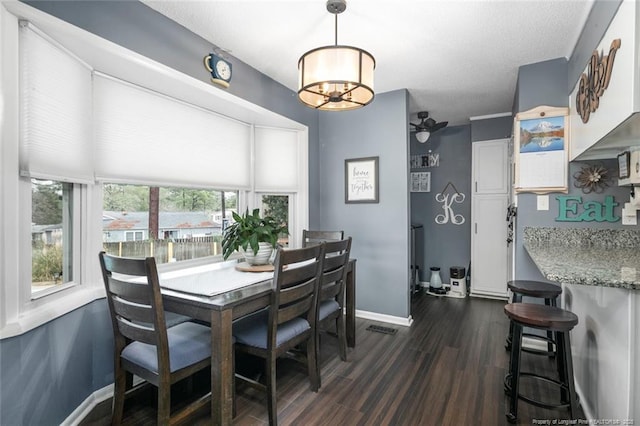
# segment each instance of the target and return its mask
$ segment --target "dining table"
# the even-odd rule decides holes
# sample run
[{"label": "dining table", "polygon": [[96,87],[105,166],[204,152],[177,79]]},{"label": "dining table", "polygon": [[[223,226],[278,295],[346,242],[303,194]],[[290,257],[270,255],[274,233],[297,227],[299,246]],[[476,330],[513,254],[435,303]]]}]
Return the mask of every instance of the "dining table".
[{"label": "dining table", "polygon": [[[233,382],[235,378],[232,328],[234,320],[268,306],[273,288],[273,272],[246,272],[239,270],[237,261],[231,261],[163,273],[159,276],[164,307],[166,311],[178,313],[210,324],[211,334],[211,423],[215,425],[232,425],[234,389]],[[355,348],[355,301],[356,259],[349,259],[345,284],[345,316],[347,345]]]}]

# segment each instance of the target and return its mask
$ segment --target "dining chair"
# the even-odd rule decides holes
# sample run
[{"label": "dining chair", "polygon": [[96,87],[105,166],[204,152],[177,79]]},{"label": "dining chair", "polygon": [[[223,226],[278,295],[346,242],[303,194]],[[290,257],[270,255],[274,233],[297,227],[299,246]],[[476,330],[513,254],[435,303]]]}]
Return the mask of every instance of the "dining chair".
[{"label": "dining chair", "polygon": [[304,351],[304,356],[296,359],[306,362],[310,381],[310,389],[315,392],[320,387],[317,374],[316,321],[316,302],[323,268],[324,254],[324,243],[309,247],[297,249],[278,249],[274,262],[273,290],[269,307],[236,321],[233,327],[233,335],[236,339],[235,348],[237,352],[250,354],[265,359],[265,384],[238,374],[235,376],[253,387],[266,391],[269,420],[270,425],[277,425],[276,388],[276,359],[291,353],[298,346]]},{"label": "dining chair", "polygon": [[157,425],[164,425],[180,422],[198,409],[207,405],[210,393],[171,416],[170,397],[171,385],[209,366],[211,359],[211,331],[209,327],[191,322],[182,322],[167,328],[155,258],[122,258],[100,252],[99,257],[114,334],[114,376],[115,386],[112,413],[112,424],[121,425],[126,394],[130,390],[133,374],[157,387]]},{"label": "dining chair", "polygon": [[342,240],[344,237],[344,231],[334,231],[312,230],[307,230],[303,230],[302,247],[307,247],[311,245],[316,244],[327,241]]},{"label": "dining chair", "polygon": [[[320,332],[322,328],[335,326],[338,343],[339,355],[342,361],[347,361],[347,352],[346,331],[344,315],[344,288],[347,274],[352,238],[348,237],[347,239],[325,242],[325,257],[321,282],[318,299],[316,336],[318,352],[320,352]],[[318,357],[318,376],[321,383],[321,377]]]}]

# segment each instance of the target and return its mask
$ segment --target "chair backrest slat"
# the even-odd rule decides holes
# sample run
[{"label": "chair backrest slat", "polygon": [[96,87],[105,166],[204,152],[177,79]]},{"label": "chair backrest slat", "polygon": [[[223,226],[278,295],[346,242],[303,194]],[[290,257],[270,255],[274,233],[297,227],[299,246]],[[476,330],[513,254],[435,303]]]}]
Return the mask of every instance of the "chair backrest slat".
[{"label": "chair backrest slat", "polygon": [[280,324],[284,323],[294,318],[299,317],[310,311],[314,302],[314,297],[310,295],[304,299],[300,299],[297,303],[283,307],[279,309],[278,314],[277,323]]},{"label": "chair backrest slat", "polygon": [[349,260],[352,238],[348,237],[349,238],[338,241],[333,241],[325,243],[325,259],[323,269],[322,283],[319,292],[319,300],[325,300],[331,298],[335,298],[341,306],[343,306],[344,284],[347,274],[347,267]]},{"label": "chair backrest slat", "polygon": [[145,343],[157,346],[158,342],[158,334],[155,329],[146,326],[149,324],[133,323],[121,317],[117,318],[117,324],[119,332],[128,339]]},{"label": "chair backrest slat", "polygon": [[316,314],[316,300],[319,289],[324,259],[324,243],[304,248],[287,250],[279,249],[275,257],[274,290],[269,315],[268,347],[275,347],[277,325],[297,317],[305,316],[314,328],[317,315]]},{"label": "chair backrest slat", "polygon": [[344,237],[344,231],[334,231],[312,230],[303,230],[302,247],[308,247],[308,246],[325,242],[337,240],[342,240]]},{"label": "chair backrest slat", "polygon": [[[142,283],[127,281],[115,278],[112,276],[108,276],[109,286],[108,288],[110,293],[130,302],[149,306],[149,302],[152,290],[146,281]],[[129,277],[135,277],[134,275]]]},{"label": "chair backrest slat", "polygon": [[153,328],[154,316],[155,314],[152,307],[149,305],[134,304],[124,299],[117,297],[113,297],[114,311],[120,317],[127,319],[128,321],[135,322],[145,323],[148,327]]},{"label": "chair backrest slat", "polygon": [[128,342],[133,340],[157,346],[158,365],[164,370],[160,374],[169,375],[168,345],[165,318],[156,264],[154,257],[140,258],[125,258],[114,256],[101,252],[99,256],[108,303],[111,316],[114,335],[116,357],[122,351]]},{"label": "chair backrest slat", "polygon": [[317,281],[312,279],[305,282],[302,282],[297,285],[291,286],[284,288],[281,287],[280,292],[280,297],[279,302],[281,306],[290,304],[295,302],[311,294],[315,291],[315,286],[318,284]]}]

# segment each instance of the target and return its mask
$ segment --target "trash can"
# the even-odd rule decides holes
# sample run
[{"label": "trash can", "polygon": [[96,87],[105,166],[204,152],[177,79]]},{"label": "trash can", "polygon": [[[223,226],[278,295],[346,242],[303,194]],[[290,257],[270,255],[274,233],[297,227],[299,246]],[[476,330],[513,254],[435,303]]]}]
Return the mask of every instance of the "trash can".
[{"label": "trash can", "polygon": [[456,297],[466,297],[466,272],[464,267],[458,266],[451,266],[450,269],[450,276],[451,286],[450,295]]}]

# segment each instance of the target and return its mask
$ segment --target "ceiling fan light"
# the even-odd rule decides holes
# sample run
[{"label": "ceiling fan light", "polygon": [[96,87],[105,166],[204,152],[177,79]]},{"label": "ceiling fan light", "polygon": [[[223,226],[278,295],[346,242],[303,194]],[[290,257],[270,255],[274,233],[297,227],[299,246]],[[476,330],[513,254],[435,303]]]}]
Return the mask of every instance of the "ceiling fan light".
[{"label": "ceiling fan light", "polygon": [[418,142],[423,143],[427,142],[430,136],[430,132],[426,131],[419,131],[415,134],[418,141]]}]

